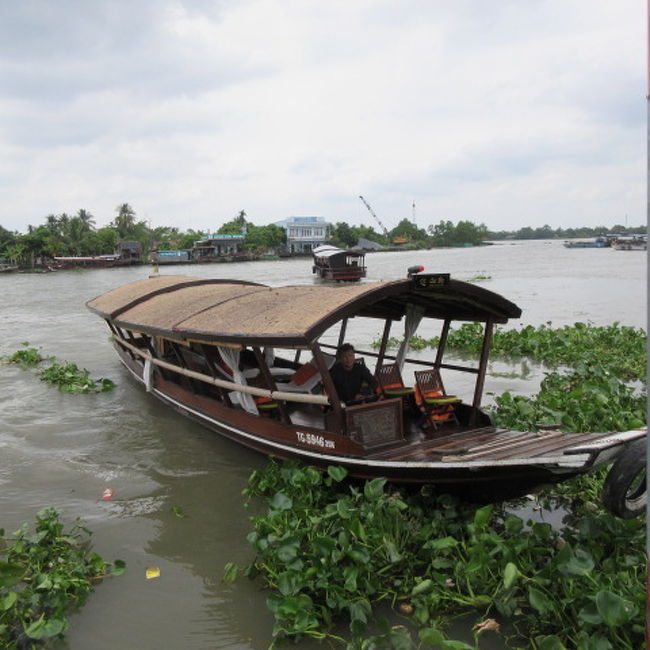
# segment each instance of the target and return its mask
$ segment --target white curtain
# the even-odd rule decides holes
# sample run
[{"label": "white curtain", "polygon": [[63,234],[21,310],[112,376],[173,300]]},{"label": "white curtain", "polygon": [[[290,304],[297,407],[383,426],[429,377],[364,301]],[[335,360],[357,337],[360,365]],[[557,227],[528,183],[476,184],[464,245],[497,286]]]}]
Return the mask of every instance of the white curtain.
[{"label": "white curtain", "polygon": [[151,358],[147,357],[145,361],[143,372],[143,377],[145,382],[146,392],[152,392],[153,382],[153,364]]},{"label": "white curtain", "polygon": [[269,368],[273,367],[275,356],[275,351],[273,347],[265,347],[263,351],[266,363]]},{"label": "white curtain", "polygon": [[408,304],[406,310],[404,339],[397,354],[396,362],[401,373],[403,367],[405,358],[408,352],[411,338],[415,333],[424,313],[424,308],[413,304]]},{"label": "white curtain", "polygon": [[[233,382],[239,384],[246,385],[246,380],[239,369],[239,365],[240,353],[239,349],[222,347],[218,346],[218,350],[223,360],[233,371]],[[249,413],[257,414],[258,412],[253,396],[246,393],[236,392],[237,397],[242,407]]]}]

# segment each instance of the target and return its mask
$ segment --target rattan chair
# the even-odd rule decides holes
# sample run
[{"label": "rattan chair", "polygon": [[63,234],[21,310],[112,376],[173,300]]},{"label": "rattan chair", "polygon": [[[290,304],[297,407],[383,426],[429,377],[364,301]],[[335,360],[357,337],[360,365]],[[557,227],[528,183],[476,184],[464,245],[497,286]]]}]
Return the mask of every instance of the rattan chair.
[{"label": "rattan chair", "polygon": [[404,404],[409,396],[414,393],[414,387],[405,386],[402,378],[400,370],[397,364],[387,364],[380,367],[375,374],[380,390],[384,397],[391,398],[401,397]]},{"label": "rattan chair", "polygon": [[416,401],[424,413],[428,423],[435,428],[446,423],[452,423],[459,424],[455,411],[454,405],[460,403],[461,399],[453,395],[447,395],[438,369],[433,368],[427,370],[415,371],[416,387]]}]

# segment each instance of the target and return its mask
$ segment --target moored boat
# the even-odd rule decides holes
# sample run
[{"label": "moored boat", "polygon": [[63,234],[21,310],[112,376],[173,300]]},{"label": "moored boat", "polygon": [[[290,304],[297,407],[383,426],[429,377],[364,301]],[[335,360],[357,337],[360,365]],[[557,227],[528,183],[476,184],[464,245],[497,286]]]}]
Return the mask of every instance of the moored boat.
[{"label": "moored boat", "polygon": [[[425,274],[413,268],[406,279],[344,286],[325,285],[272,287],[250,282],[161,275],[127,284],[87,302],[89,308],[107,321],[121,362],[156,398],[222,435],[271,457],[299,459],[322,469],[338,463],[356,478],[385,477],[400,484],[434,484],[440,490],[479,500],[491,500],[523,495],[545,484],[558,482],[616,460],[646,435],[645,429],[617,433],[577,434],[552,430],[517,432],[495,426],[481,405],[493,326],[521,316],[521,309],[505,298],[482,287],[451,279],[447,274]],[[380,349],[359,351],[360,363],[374,363],[380,393],[343,403],[336,383],[332,354],[344,342],[348,321],[365,317],[384,324]],[[440,322],[440,344],[431,361],[409,358],[405,342],[395,356],[386,353],[392,325],[401,322],[406,343],[422,319]],[[483,323],[484,336],[481,354],[474,365],[447,363],[444,356],[450,326],[455,320]],[[469,372],[475,379],[472,399],[466,402],[447,394],[441,380],[445,371]],[[407,368],[423,368],[413,372],[414,382],[401,380]],[[620,498],[629,485],[617,480],[616,497]],[[640,503],[637,492],[623,503]]]},{"label": "moored boat", "polygon": [[58,269],[79,268],[77,267],[92,268],[103,268],[115,266],[119,263],[120,257],[118,254],[113,254],[109,255],[85,256],[53,256],[53,266]]},{"label": "moored boat", "polygon": [[366,276],[365,253],[361,251],[353,250],[346,250],[330,245],[323,245],[312,249],[313,261],[312,272],[317,274],[322,278],[326,280],[343,281],[357,281]]},{"label": "moored boat", "polygon": [[604,236],[600,236],[593,240],[585,240],[565,241],[563,245],[567,248],[605,248],[610,246],[610,242],[609,238]]},{"label": "moored boat", "polygon": [[647,235],[633,235],[631,236],[625,236],[619,237],[612,241],[611,245],[615,250],[634,251],[647,251]]}]

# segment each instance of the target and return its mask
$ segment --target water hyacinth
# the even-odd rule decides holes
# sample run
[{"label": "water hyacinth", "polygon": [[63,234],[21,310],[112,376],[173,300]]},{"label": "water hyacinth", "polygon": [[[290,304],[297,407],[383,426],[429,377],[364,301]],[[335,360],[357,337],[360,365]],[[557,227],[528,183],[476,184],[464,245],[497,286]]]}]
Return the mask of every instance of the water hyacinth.
[{"label": "water hyacinth", "polygon": [[62,640],[68,627],[67,615],[85,603],[95,583],[108,575],[120,575],[125,570],[125,563],[117,559],[112,565],[90,550],[90,531],[78,521],[67,530],[60,520],[60,514],[55,508],[45,508],[37,514],[33,533],[26,524],[13,534],[13,540],[5,540],[4,531],[0,528],[0,643],[3,649],[11,650],[52,647],[53,643]]},{"label": "water hyacinth", "polygon": [[[535,327],[530,325],[517,329],[507,329],[497,326],[493,335],[491,351],[492,356],[522,356],[554,366],[575,366],[580,363],[606,366],[610,371],[626,380],[644,380],[646,373],[646,354],[647,336],[644,330],[616,323],[606,326],[598,326],[578,322],[559,328],[553,328],[550,323]],[[482,343],[482,325],[478,323],[465,323],[451,330],[447,342],[448,349],[480,354]],[[411,347],[415,350],[438,347],[438,336],[430,339],[414,336],[411,341]],[[389,347],[398,347],[402,339],[390,338]],[[373,344],[378,347],[379,341]]]},{"label": "water hyacinth", "polygon": [[[632,650],[643,646],[645,626],[645,519],[622,520],[611,515],[599,504],[605,470],[574,478],[538,495],[538,504],[564,508],[565,516],[561,527],[521,518],[509,511],[506,504],[477,507],[431,490],[402,494],[381,479],[349,485],[341,468],[331,467],[325,475],[310,467],[273,463],[250,477],[248,497],[266,504],[267,511],[251,518],[253,529],[248,538],[256,557],[242,572],[269,588],[268,604],[276,619],[272,639],[315,637],[350,649],[439,647],[461,650],[478,647],[482,635],[498,635],[500,644],[509,648],[532,647],[545,650],[568,648]],[[536,396],[526,397],[506,393],[496,397],[492,415],[498,425],[520,430],[535,430],[539,424],[558,425],[565,431],[620,431],[642,426],[646,422],[645,369],[645,331],[620,326],[598,327],[579,323],[555,330],[548,326],[495,331],[493,354],[528,357],[558,368],[547,373]],[[467,323],[449,334],[449,347],[471,352],[481,350],[481,326]],[[449,621],[458,615],[470,616],[474,645],[448,638]],[[411,347],[421,349],[438,343],[414,337]],[[229,563],[224,578],[233,581],[241,569]],[[392,622],[382,619],[380,613],[388,604],[394,613]],[[336,623],[348,625],[347,636],[331,632]],[[407,625],[393,624],[401,616]]]},{"label": "water hyacinth", "polygon": [[[451,648],[475,647],[448,639],[446,632],[451,617],[466,613],[473,616],[475,640],[484,634],[498,634],[505,647],[560,647],[638,648],[642,642],[644,630],[645,562],[643,520],[620,521],[595,505],[591,511],[570,518],[560,531],[546,523],[524,521],[500,506],[472,506],[445,495],[395,492],[382,478],[353,486],[343,480],[346,471],[332,466],[325,475],[312,468],[290,463],[270,463],[266,469],[252,474],[247,492],[250,499],[263,500],[268,510],[251,518],[253,529],[249,537],[256,559],[242,571],[249,577],[261,580],[269,590],[268,604],[276,619],[272,638],[324,638],[349,648],[391,647],[416,648],[419,641]],[[407,617],[408,625],[399,629],[380,618],[382,604]],[[332,632],[333,623],[346,622],[350,633],[345,638]],[[239,569],[231,564],[226,567],[225,579],[235,580]]]},{"label": "water hyacinth", "polygon": [[60,391],[73,394],[78,393],[96,393],[109,391],[114,388],[114,382],[106,378],[101,378],[94,380],[90,378],[90,372],[86,369],[79,368],[75,363],[65,361],[61,362],[54,357],[43,357],[37,348],[29,347],[29,342],[23,342],[24,348],[2,358],[5,363],[16,364],[23,369],[33,368],[44,363],[50,364],[39,370],[38,375],[41,380],[58,387]]},{"label": "water hyacinth", "polygon": [[627,384],[601,365],[581,363],[573,370],[565,373],[552,372],[547,373],[536,396],[530,397],[513,395],[507,392],[495,397],[495,407],[491,410],[496,425],[524,430],[535,430],[538,425],[559,424],[564,431],[587,432],[625,431],[643,426],[646,422],[646,393]]}]

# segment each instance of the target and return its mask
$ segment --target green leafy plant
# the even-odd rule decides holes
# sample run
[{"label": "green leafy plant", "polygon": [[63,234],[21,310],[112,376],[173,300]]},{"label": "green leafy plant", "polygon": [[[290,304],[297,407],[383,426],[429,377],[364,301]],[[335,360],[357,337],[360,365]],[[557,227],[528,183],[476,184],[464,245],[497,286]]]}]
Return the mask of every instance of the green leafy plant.
[{"label": "green leafy plant", "polygon": [[31,368],[41,363],[44,359],[37,348],[29,347],[29,342],[22,342],[23,348],[16,351],[12,354],[8,356],[1,357],[4,363],[13,364],[17,364],[23,369]]},{"label": "green leafy plant", "polygon": [[92,393],[105,392],[113,389],[115,385],[113,381],[107,378],[91,379],[87,369],[80,369],[76,364],[65,361],[61,362],[52,357],[43,357],[37,349],[29,346],[29,342],[23,342],[24,348],[2,358],[5,363],[11,363],[19,365],[23,370],[35,367],[47,361],[50,365],[39,370],[38,376],[44,381],[58,387],[61,391],[69,393]]},{"label": "green leafy plant", "polygon": [[[446,637],[450,616],[475,616],[475,642],[490,630],[499,635],[505,647],[533,647],[545,650],[566,648],[631,650],[643,645],[645,584],[645,524],[642,519],[618,520],[598,504],[605,470],[578,477],[542,492],[537,498],[546,507],[562,506],[566,512],[561,529],[515,516],[503,506],[472,507],[446,495],[398,494],[382,479],[354,485],[345,484],[345,469],[330,466],[326,475],[306,466],[272,464],[251,476],[247,493],[250,500],[262,501],[268,510],[252,518],[253,530],[248,538],[256,557],[242,572],[250,578],[261,579],[270,592],[268,604],[275,617],[273,640],[308,636],[346,645],[349,649],[412,648],[420,644],[459,650],[475,647]],[[540,424],[560,424],[565,431],[627,430],[645,424],[645,331],[617,325],[601,328],[578,323],[564,328],[534,327],[495,332],[493,349],[498,354],[535,359],[559,368],[546,374],[537,396],[519,398],[508,393],[496,397],[493,416],[499,425],[532,430]],[[449,334],[450,347],[476,353],[482,345],[481,324],[466,324]],[[380,605],[408,617],[411,626],[392,625],[379,617]],[[349,624],[349,639],[332,634],[332,624],[343,621]],[[228,564],[223,579],[236,580],[240,567]],[[421,349],[438,342],[413,337],[412,347]],[[407,630],[417,627],[417,640]]]},{"label": "green leafy plant", "polygon": [[[644,330],[614,323],[608,326],[596,326],[579,322],[559,328],[553,328],[548,324],[535,327],[530,325],[519,329],[506,329],[496,326],[492,342],[492,355],[525,357],[546,363],[551,366],[574,366],[580,363],[605,366],[610,371],[626,380],[644,380],[646,375],[646,354],[647,336]],[[479,323],[464,323],[460,327],[450,330],[447,342],[448,348],[478,354],[481,350],[483,326]],[[416,336],[411,339],[411,348],[418,349],[438,346],[438,336],[428,340]],[[388,347],[398,347],[402,340],[398,338],[390,338]],[[379,340],[372,343],[378,348]]]},{"label": "green leafy plant", "polygon": [[640,427],[646,423],[646,392],[630,386],[601,365],[581,363],[573,370],[565,374],[556,372],[547,373],[541,384],[539,393],[532,397],[520,396],[505,392],[495,398],[495,408],[491,410],[496,425],[521,430],[535,430],[538,425],[559,424],[564,431],[587,432],[623,431]]},{"label": "green leafy plant", "polygon": [[68,626],[66,615],[84,603],[93,589],[92,585],[108,575],[120,575],[125,569],[124,561],[117,560],[111,565],[90,550],[89,538],[92,533],[78,521],[67,531],[59,518],[59,512],[53,508],[45,508],[37,514],[34,531],[30,532],[26,524],[13,534],[12,543],[8,546],[4,536],[4,530],[0,529],[0,645],[8,650],[45,647],[53,641],[62,639]]},{"label": "green leafy plant", "polygon": [[[644,524],[641,520],[618,520],[593,504],[590,510],[575,515],[559,532],[547,524],[523,520],[498,506],[472,507],[446,495],[399,494],[380,478],[357,486],[342,482],[346,470],[331,466],[326,474],[293,463],[273,464],[252,474],[247,491],[249,499],[262,500],[268,510],[251,518],[254,528],[248,537],[257,557],[242,571],[250,578],[259,578],[270,591],[268,604],[275,617],[274,639],[309,637],[345,644],[349,648],[416,647],[407,629],[388,625],[378,614],[382,603],[407,616],[422,642],[449,648],[472,648],[445,636],[450,617],[469,613],[477,619],[476,636],[496,629],[506,647],[530,647],[637,648],[642,642],[644,630],[645,565]],[[334,622],[348,622],[350,638],[346,640],[330,632]],[[223,576],[228,582],[236,579],[240,569],[229,563]]]},{"label": "green leafy plant", "polygon": [[69,393],[90,393],[105,392],[113,388],[114,384],[110,379],[102,378],[95,380],[90,379],[88,369],[79,369],[76,364],[68,362],[62,362],[54,361],[49,367],[45,368],[39,372],[39,376],[42,380],[58,387],[61,391]]}]

